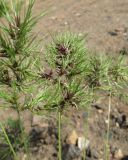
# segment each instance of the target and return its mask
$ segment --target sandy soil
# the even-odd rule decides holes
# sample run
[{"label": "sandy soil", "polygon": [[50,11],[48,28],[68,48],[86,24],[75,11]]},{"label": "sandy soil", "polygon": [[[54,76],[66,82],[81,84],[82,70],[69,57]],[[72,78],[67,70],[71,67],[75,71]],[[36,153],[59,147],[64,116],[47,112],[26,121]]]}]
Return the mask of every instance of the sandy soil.
[{"label": "sandy soil", "polygon": [[91,50],[100,52],[101,54],[102,52],[109,53],[118,53],[122,48],[127,46],[127,41],[128,37],[127,33],[128,25],[128,1],[126,0],[120,1],[122,0],[78,0],[80,1],[74,0],[64,0],[66,1],[60,0],[37,0],[36,3],[35,9],[35,13],[39,13],[39,12],[44,10],[48,12],[46,16],[40,21],[36,28],[37,31],[42,32],[43,35],[50,37],[50,34],[54,34],[54,33],[59,31],[60,32],[67,30],[81,34],[87,34],[87,45]]},{"label": "sandy soil", "polygon": [[[60,0],[37,0],[34,9],[34,14],[38,14],[41,11],[48,11],[47,15],[39,22],[35,28],[34,32],[39,33],[40,37],[44,38],[44,43],[50,40],[53,34],[57,32],[69,31],[84,35],[85,33],[88,48],[95,53],[100,54],[100,53],[113,54],[114,56],[119,55],[121,50],[123,49],[127,52],[124,53],[128,55],[128,0]],[[69,117],[70,122],[65,120],[66,124],[64,122],[63,125],[62,132],[64,133],[63,138],[63,148],[66,144],[67,136],[72,134],[72,131],[75,130],[79,136],[84,135],[84,120],[88,117],[88,133],[87,138],[90,143],[90,150],[87,155],[88,160],[104,160],[105,152],[104,154],[105,144],[105,140],[107,124],[108,102],[108,96],[101,93],[97,102],[90,107],[90,113],[89,118],[87,115],[87,110],[77,111],[65,113],[66,117]],[[30,113],[23,114],[23,118],[25,125],[26,131],[30,133],[32,142],[31,147],[33,160],[42,160],[42,156],[44,160],[57,160],[57,140],[56,125],[55,121],[51,120],[50,122],[36,117],[36,118]],[[128,160],[128,104],[120,101],[117,99],[113,98],[112,103],[110,131],[110,160]],[[15,112],[8,110],[10,111],[1,111],[0,116],[1,120],[6,120],[10,115],[12,118],[17,117]],[[75,159],[76,160],[81,160],[81,158],[76,156]],[[65,160],[75,160],[73,158],[62,159]],[[36,120],[36,126],[33,121],[34,117]],[[23,154],[21,152],[20,156],[23,158]],[[68,152],[65,153],[69,154]]]}]

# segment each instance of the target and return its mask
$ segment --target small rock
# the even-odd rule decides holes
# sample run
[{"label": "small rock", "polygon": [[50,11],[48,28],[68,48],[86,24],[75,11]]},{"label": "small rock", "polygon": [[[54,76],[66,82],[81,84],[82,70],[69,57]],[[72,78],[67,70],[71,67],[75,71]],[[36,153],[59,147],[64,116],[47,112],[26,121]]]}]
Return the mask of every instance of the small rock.
[{"label": "small rock", "polygon": [[78,158],[80,156],[81,152],[78,147],[74,146],[76,145],[70,144],[72,145],[66,145],[63,149],[63,151],[62,160],[73,160],[74,158]]},{"label": "small rock", "polygon": [[117,149],[119,150],[115,151],[114,156],[114,158],[119,159],[123,158],[123,154],[121,149]]},{"label": "small rock", "polygon": [[118,27],[120,28],[117,28],[116,27],[115,32],[120,33],[126,33],[127,32],[127,28],[123,27]]},{"label": "small rock", "polygon": [[57,17],[55,16],[50,17],[51,20],[57,20]]},{"label": "small rock", "polygon": [[32,147],[32,152],[38,152],[38,147]]},{"label": "small rock", "polygon": [[68,22],[66,21],[65,20],[64,25],[68,25]]},{"label": "small rock", "polygon": [[82,37],[84,35],[81,33],[79,33],[78,36]]},{"label": "small rock", "polygon": [[109,31],[108,33],[112,36],[117,36],[118,35],[117,32],[113,31]]},{"label": "small rock", "polygon": [[89,159],[94,160],[98,159],[99,155],[97,151],[93,148],[92,150],[89,145],[88,148],[86,150],[86,157],[91,158]]},{"label": "small rock", "polygon": [[27,155],[25,153],[22,159],[23,160],[27,160]]},{"label": "small rock", "polygon": [[105,123],[108,124],[109,122],[108,118],[107,120],[106,118]]},{"label": "small rock", "polygon": [[79,149],[81,150],[85,149],[89,147],[89,143],[90,143],[88,139],[86,140],[85,141],[85,137],[78,137],[78,143],[77,141],[78,145],[77,143]]},{"label": "small rock", "polygon": [[116,122],[115,125],[116,123],[116,127],[118,127],[119,129],[119,126],[120,128],[119,123]]},{"label": "small rock", "polygon": [[74,14],[78,17],[80,17],[82,15],[79,13]]},{"label": "small rock", "polygon": [[68,136],[66,140],[67,144],[71,144],[76,145],[78,139],[78,135],[74,129],[69,136]]},{"label": "small rock", "polygon": [[17,159],[23,160],[27,160],[28,159],[27,155],[22,152],[17,154]]},{"label": "small rock", "polygon": [[92,151],[92,156],[94,159],[98,159],[99,155],[97,151],[95,150]]},{"label": "small rock", "polygon": [[127,116],[123,114],[124,115],[122,115],[118,117],[117,117],[115,121],[116,121],[116,124],[117,122],[120,127],[121,128],[127,128],[128,126],[128,120]]},{"label": "small rock", "polygon": [[127,28],[123,27],[119,27],[119,28],[114,29],[114,31],[109,31],[108,33],[112,36],[116,36],[120,34],[124,34],[122,35],[127,36]]},{"label": "small rock", "polygon": [[103,112],[104,111],[100,109],[99,108],[98,113],[102,114]]}]

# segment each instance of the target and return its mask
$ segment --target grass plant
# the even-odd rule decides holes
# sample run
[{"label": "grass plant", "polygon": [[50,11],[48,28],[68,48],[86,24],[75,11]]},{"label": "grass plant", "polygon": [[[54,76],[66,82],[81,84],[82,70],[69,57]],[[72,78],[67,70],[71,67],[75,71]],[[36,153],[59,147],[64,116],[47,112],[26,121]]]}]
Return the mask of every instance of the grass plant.
[{"label": "grass plant", "polygon": [[[16,1],[12,1],[10,2],[11,6],[9,10],[6,4],[7,1],[3,0],[1,2],[0,0],[0,4],[2,7],[1,14],[3,17],[5,21],[4,22],[6,23],[1,23],[0,28],[0,70],[1,68],[0,77],[0,97],[3,101],[3,103],[0,107],[8,108],[9,107],[17,111],[18,119],[18,123],[21,135],[23,135],[21,137],[23,141],[26,154],[29,156],[26,141],[24,137],[25,135],[24,130],[22,126],[21,113],[22,110],[26,109],[26,104],[29,102],[27,102],[30,98],[30,93],[25,92],[28,91],[33,79],[33,75],[31,62],[34,61],[34,57],[33,53],[36,53],[36,47],[38,46],[36,42],[34,41],[36,37],[33,35],[32,30],[35,25],[40,18],[44,15],[44,13],[36,16],[32,16],[32,9],[35,2],[35,0],[29,0],[29,2],[27,8],[24,8],[24,12],[22,12],[22,1],[20,0]],[[8,143],[11,148],[13,154],[13,156],[15,151],[12,148],[11,142],[8,137],[6,133],[1,124],[1,126],[5,136],[8,141]],[[22,96],[22,101],[21,99]]]},{"label": "grass plant", "polygon": [[5,159],[6,159],[6,157],[10,156],[11,158],[11,152],[14,158],[14,160],[17,160],[17,155],[10,140],[8,135],[5,129],[5,128],[1,122],[0,123],[0,127],[2,131],[3,135],[2,137],[4,138],[4,143],[5,141],[8,146],[9,144],[9,147],[5,150],[4,154],[3,151],[0,151],[0,156],[2,160]]},{"label": "grass plant", "polygon": [[41,110],[43,109],[50,110],[54,110],[58,112],[58,150],[59,148],[58,155],[58,159],[60,160],[62,159],[61,146],[61,117],[63,113],[63,111],[69,107],[73,107],[78,108],[84,106],[91,99],[88,99],[89,95],[89,91],[88,86],[87,86],[83,83],[84,81],[84,76],[87,71],[87,52],[88,52],[86,48],[85,47],[85,42],[83,37],[78,36],[78,35],[67,32],[68,33],[60,34],[54,37],[52,42],[46,46],[46,49],[45,60],[47,64],[47,67],[42,70],[39,74],[42,79],[46,81],[45,85],[46,89],[38,100],[43,100],[41,101],[45,102]]}]

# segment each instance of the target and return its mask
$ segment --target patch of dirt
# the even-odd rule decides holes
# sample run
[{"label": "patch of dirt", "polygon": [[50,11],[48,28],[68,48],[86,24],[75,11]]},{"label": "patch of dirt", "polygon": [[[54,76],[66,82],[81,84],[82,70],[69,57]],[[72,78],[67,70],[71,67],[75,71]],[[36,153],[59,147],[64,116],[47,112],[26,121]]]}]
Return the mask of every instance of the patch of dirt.
[{"label": "patch of dirt", "polygon": [[[61,132],[62,136],[62,146],[63,150],[62,153],[63,157],[62,160],[82,160],[83,154],[82,150],[79,148],[78,141],[80,137],[85,137],[86,147],[86,154],[87,160],[105,159],[105,155],[107,139],[108,114],[108,95],[102,95],[99,99],[90,106],[88,110],[85,105],[85,109],[78,110],[74,108],[74,109],[70,108],[66,111],[62,117],[62,128]],[[41,160],[43,156],[43,160],[57,160],[58,140],[58,133],[57,126],[56,113],[50,113],[51,119],[46,113],[42,116],[35,115],[29,114],[26,111],[22,113],[22,119],[26,119],[24,122],[25,131],[29,134],[30,142],[30,155],[32,160]],[[128,110],[128,105],[120,101],[113,96],[111,105],[110,124],[110,128],[108,137],[109,139],[109,156],[111,160],[120,160],[124,157],[128,155],[128,115],[127,108]],[[21,160],[26,156],[21,149],[18,155]],[[11,115],[14,115],[16,118],[16,113],[11,110]],[[0,145],[1,149],[4,145]],[[7,110],[5,114],[7,116]],[[29,132],[28,130],[29,127]]]},{"label": "patch of dirt", "polygon": [[128,1],[126,0],[121,1],[119,0],[85,0],[78,0],[80,1],[72,0],[53,0],[55,1],[49,0],[45,1],[47,0],[41,1],[43,0],[37,0],[36,2],[35,11],[34,13],[36,14],[44,10],[48,12],[46,16],[39,22],[35,30],[38,32],[39,31],[43,35],[49,39],[50,35],[55,34],[53,33],[58,32],[67,31],[67,30],[81,34],[87,34],[87,46],[92,50],[95,52],[103,53],[102,52],[113,54],[113,53],[117,53],[124,48],[128,49],[128,14],[127,10],[128,6]]}]

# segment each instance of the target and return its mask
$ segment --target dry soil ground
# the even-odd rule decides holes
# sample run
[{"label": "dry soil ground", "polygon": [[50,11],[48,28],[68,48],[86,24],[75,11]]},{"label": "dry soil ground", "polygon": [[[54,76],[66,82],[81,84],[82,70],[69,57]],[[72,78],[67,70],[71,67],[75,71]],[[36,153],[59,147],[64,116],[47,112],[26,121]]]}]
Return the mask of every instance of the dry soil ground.
[{"label": "dry soil ground", "polygon": [[[48,11],[47,15],[38,23],[34,31],[41,34],[38,34],[43,37],[45,42],[50,39],[52,35],[56,32],[62,32],[68,30],[80,34],[87,34],[86,39],[87,43],[87,47],[92,51],[98,54],[106,53],[107,54],[119,55],[121,50],[125,50],[126,58],[128,53],[128,0],[61,0],[37,0],[35,5],[33,14],[37,14],[41,11],[45,10]],[[89,118],[86,110],[78,111],[80,112],[74,110],[74,112],[70,114],[64,113],[70,118],[70,123],[68,120],[63,123],[63,131],[64,149],[64,153],[63,160],[69,160],[80,159],[79,151],[76,146],[72,144],[76,139],[73,137],[80,137],[84,135],[84,127],[83,122],[88,118],[88,131],[87,138],[89,142],[89,145],[87,153],[87,159],[92,160],[98,159],[98,160],[102,159],[105,160],[105,154],[104,150],[105,146],[105,141],[107,125],[108,97],[107,95],[101,94],[98,101],[90,107],[90,111]],[[31,135],[33,143],[31,145],[33,157],[32,155],[32,160],[57,160],[57,150],[56,146],[57,140],[57,136],[56,129],[54,121],[50,121],[42,119],[38,117],[31,115],[31,113],[25,113],[23,117],[27,131],[31,131]],[[128,159],[128,104],[120,101],[113,97],[112,104],[110,134],[109,138],[110,142],[110,160]],[[9,112],[1,111],[0,116],[1,120],[6,118],[10,116],[14,118],[16,115],[14,112],[9,110]],[[23,155],[21,154],[21,159],[23,159]],[[70,142],[70,136],[72,140]]]},{"label": "dry soil ground", "polygon": [[120,1],[122,0],[78,0],[80,1],[74,0],[37,0],[37,2],[35,8],[35,13],[45,10],[49,13],[42,19],[38,25],[37,24],[36,30],[42,32],[44,35],[49,37],[49,33],[52,34],[59,31],[63,31],[68,30],[79,33],[80,34],[87,34],[87,46],[92,50],[102,52],[111,53],[121,51],[122,47],[126,46],[127,41],[128,37],[127,38],[128,18],[128,1],[126,0]]}]

